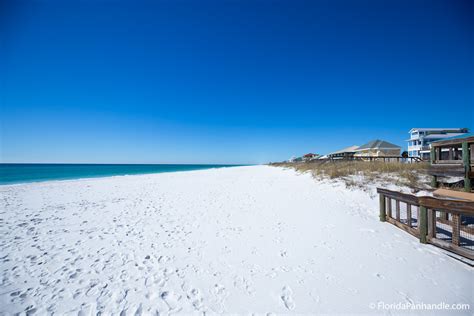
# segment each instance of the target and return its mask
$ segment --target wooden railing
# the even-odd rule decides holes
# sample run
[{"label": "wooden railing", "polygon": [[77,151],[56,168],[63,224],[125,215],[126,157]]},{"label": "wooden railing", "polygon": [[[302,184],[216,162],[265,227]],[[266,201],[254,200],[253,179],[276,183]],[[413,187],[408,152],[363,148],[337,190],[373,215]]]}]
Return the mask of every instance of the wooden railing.
[{"label": "wooden railing", "polygon": [[429,243],[455,253],[471,260],[474,260],[474,202],[461,200],[444,199],[428,196],[423,196],[419,197],[414,195],[379,188],[377,189],[380,199],[380,220],[384,222],[386,221],[419,238],[421,243]]}]

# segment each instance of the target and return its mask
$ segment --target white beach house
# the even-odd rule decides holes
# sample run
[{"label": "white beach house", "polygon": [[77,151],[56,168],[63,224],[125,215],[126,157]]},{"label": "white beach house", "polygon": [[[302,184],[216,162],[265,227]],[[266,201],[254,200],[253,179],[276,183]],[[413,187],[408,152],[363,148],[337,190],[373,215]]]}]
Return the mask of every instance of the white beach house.
[{"label": "white beach house", "polygon": [[411,138],[407,140],[408,144],[408,157],[418,157],[424,160],[428,160],[430,155],[430,144],[435,141],[441,140],[450,137],[457,136],[465,134],[469,132],[468,128],[412,128],[409,132]]}]

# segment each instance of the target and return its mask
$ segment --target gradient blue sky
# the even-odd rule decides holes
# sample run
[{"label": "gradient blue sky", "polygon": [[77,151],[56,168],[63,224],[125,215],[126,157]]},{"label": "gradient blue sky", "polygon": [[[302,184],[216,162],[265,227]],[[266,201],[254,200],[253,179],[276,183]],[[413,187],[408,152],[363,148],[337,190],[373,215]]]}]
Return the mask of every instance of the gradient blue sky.
[{"label": "gradient blue sky", "polygon": [[199,163],[258,163],[280,160],[310,152],[324,153],[377,138],[384,139],[406,147],[407,131],[413,127],[473,127],[474,115],[474,1],[449,0],[445,1],[329,1],[91,1],[11,1],[0,3],[1,63],[1,156],[1,162]]}]

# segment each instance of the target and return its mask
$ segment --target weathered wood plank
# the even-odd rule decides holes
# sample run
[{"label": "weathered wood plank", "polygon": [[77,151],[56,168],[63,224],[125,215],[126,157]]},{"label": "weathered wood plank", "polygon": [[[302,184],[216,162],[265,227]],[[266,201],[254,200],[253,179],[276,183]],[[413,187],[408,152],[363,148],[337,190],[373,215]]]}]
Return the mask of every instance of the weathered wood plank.
[{"label": "weathered wood plank", "polygon": [[446,164],[446,163],[444,164],[439,164],[431,165],[428,167],[428,171],[441,171],[439,172],[454,170],[458,171],[459,170],[463,170],[463,168],[462,163],[450,164]]},{"label": "weathered wood plank", "polygon": [[[392,199],[418,206],[418,205],[422,205],[428,208],[438,209],[443,210],[448,210],[454,213],[465,213],[470,215],[474,215],[474,202],[461,200],[447,199],[442,199],[428,196],[424,196],[418,197],[414,195],[378,188],[377,193],[382,194],[391,200]],[[389,211],[391,211],[391,207],[390,208]],[[391,202],[389,205],[391,206]]]},{"label": "weathered wood plank", "polygon": [[387,198],[387,214],[389,218],[393,218],[392,215],[392,200],[391,198]]},{"label": "weathered wood plank", "polygon": [[474,161],[474,143],[470,144],[470,154],[471,166]]},{"label": "weathered wood plank", "polygon": [[436,197],[445,198],[443,199],[449,198],[463,200],[470,201],[474,202],[474,193],[471,193],[459,191],[450,190],[441,188],[434,191],[433,190],[433,195]]},{"label": "weathered wood plank", "polygon": [[388,189],[377,188],[377,192],[386,196],[386,197],[396,199],[402,202],[408,203],[414,205],[418,205],[418,197],[414,196],[414,195],[402,193],[397,191],[388,190]]},{"label": "weathered wood plank", "polygon": [[462,155],[463,159],[464,171],[465,175],[464,176],[464,190],[468,192],[472,191],[471,190],[470,171],[471,171],[470,158],[470,154],[469,145],[467,141],[462,142]]},{"label": "weathered wood plank", "polygon": [[384,195],[382,194],[379,195],[380,211],[380,221],[385,222],[386,220],[386,199]]},{"label": "weathered wood plank", "polygon": [[441,199],[425,196],[421,196],[423,197],[418,197],[419,204],[432,209],[449,211],[450,213],[459,214],[465,214],[470,216],[474,216],[474,202],[468,201],[455,200],[447,199]]},{"label": "weathered wood plank", "polygon": [[419,230],[412,227],[408,227],[408,226],[404,224],[399,222],[392,218],[387,218],[387,222],[388,222],[405,231],[409,233],[414,236],[419,238]]},{"label": "weathered wood plank", "polygon": [[454,139],[444,140],[438,141],[431,143],[431,146],[434,147],[438,148],[441,147],[447,147],[453,145],[458,145],[462,143],[464,141],[470,143],[474,143],[474,136],[469,136],[469,137]]},{"label": "weathered wood plank", "polygon": [[433,164],[435,165],[431,165],[427,168],[427,172],[429,175],[436,176],[446,177],[449,176],[460,177],[464,177],[464,167],[460,164]]},{"label": "weathered wood plank", "polygon": [[430,209],[428,209],[428,238],[432,238],[436,236],[436,213],[434,210]]},{"label": "weathered wood plank", "polygon": [[445,159],[447,160],[437,160],[436,163],[438,165],[461,165],[463,164],[462,160],[451,160]]},{"label": "weathered wood plank", "polygon": [[412,227],[412,213],[411,204],[407,203],[406,202],[407,208],[407,222],[409,227]]},{"label": "weathered wood plank", "polygon": [[453,252],[467,258],[471,260],[474,260],[474,252],[464,248],[454,245],[451,243],[435,238],[430,238],[432,239],[428,239],[428,242],[439,247]]},{"label": "weathered wood plank", "polygon": [[420,206],[419,228],[420,240],[421,243],[427,243],[427,235],[428,231],[427,220],[427,208],[424,206]]},{"label": "weathered wood plank", "polygon": [[437,188],[438,186],[438,180],[436,175],[432,175],[431,178],[431,183],[430,183],[433,188]]}]

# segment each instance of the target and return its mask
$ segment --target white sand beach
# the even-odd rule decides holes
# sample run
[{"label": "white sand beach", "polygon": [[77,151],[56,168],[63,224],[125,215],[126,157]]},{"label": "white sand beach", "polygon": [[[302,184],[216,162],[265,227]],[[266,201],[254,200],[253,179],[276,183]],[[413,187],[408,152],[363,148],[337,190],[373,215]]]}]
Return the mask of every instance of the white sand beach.
[{"label": "white sand beach", "polygon": [[[473,269],[432,246],[420,244],[416,238],[387,223],[380,223],[378,217],[378,196],[356,189],[349,189],[339,182],[319,181],[306,174],[300,175],[290,170],[266,166],[250,166],[196,171],[11,185],[0,186],[0,314],[6,315],[28,311],[39,314],[104,315],[199,314],[205,312],[211,314],[267,314],[366,313],[381,312],[370,304],[410,302],[415,303],[471,303],[471,311],[456,311],[456,315],[473,313]],[[385,311],[396,315],[405,311]]]}]

